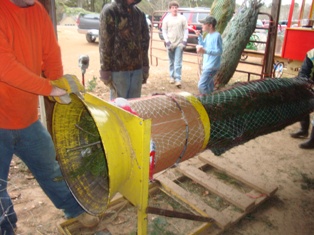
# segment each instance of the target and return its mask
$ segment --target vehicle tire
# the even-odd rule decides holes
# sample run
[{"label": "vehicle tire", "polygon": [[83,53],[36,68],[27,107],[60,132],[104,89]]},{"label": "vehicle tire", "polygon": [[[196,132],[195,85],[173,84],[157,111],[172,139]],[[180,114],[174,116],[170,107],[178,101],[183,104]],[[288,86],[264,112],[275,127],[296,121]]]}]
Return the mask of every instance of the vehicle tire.
[{"label": "vehicle tire", "polygon": [[94,43],[96,41],[96,37],[90,34],[86,34],[86,40],[90,43]]},{"label": "vehicle tire", "polygon": [[282,74],[283,74],[284,64],[283,62],[276,62],[278,63],[274,64],[273,75],[273,77],[277,78],[281,78]]}]

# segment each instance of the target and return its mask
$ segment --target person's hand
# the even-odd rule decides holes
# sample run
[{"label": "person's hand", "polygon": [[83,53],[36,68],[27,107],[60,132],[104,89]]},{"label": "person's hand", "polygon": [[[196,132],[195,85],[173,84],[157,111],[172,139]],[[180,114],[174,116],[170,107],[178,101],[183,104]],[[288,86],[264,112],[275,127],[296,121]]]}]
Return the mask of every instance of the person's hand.
[{"label": "person's hand", "polygon": [[165,47],[169,50],[172,50],[173,49],[172,46],[171,42],[169,41],[165,43]]},{"label": "person's hand", "polygon": [[50,100],[55,101],[61,104],[67,104],[71,103],[71,99],[69,95],[69,94],[74,93],[80,97],[81,97],[81,93],[79,92],[84,92],[85,90],[84,86],[83,86],[75,75],[71,75],[67,74],[62,77],[56,80],[50,81],[53,87],[49,97]]},{"label": "person's hand", "polygon": [[143,77],[142,84],[146,84],[147,80],[149,76],[149,66],[144,66],[142,70],[143,70]]},{"label": "person's hand", "polygon": [[187,45],[187,42],[186,41],[182,41],[178,46],[179,47],[183,50]]},{"label": "person's hand", "polygon": [[69,104],[71,101],[71,99],[65,90],[58,87],[53,86],[52,90],[49,97],[48,98],[52,101],[57,102],[61,104]]},{"label": "person's hand", "polygon": [[66,90],[60,88],[55,86],[53,86],[52,90],[49,96],[61,96],[67,94]]},{"label": "person's hand", "polygon": [[205,52],[204,48],[200,45],[197,45],[196,48],[196,52],[200,54],[204,54]]},{"label": "person's hand", "polygon": [[84,87],[75,75],[65,74],[67,75],[64,75],[60,78],[59,79],[50,81],[50,83],[54,86],[62,89],[66,91],[67,94],[69,94],[73,93],[78,94],[81,92],[85,92],[85,88]]},{"label": "person's hand", "polygon": [[104,84],[110,88],[113,86],[112,81],[112,72],[110,71],[106,71],[100,70],[100,78],[104,83]]},{"label": "person's hand", "polygon": [[200,30],[196,30],[194,31],[197,36],[198,36],[202,33],[201,32]]}]

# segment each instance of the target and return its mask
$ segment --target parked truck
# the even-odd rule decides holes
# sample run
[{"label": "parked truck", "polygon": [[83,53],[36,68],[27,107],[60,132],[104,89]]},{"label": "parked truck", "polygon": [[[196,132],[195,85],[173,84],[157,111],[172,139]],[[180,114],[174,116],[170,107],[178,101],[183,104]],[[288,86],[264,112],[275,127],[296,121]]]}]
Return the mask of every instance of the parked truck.
[{"label": "parked truck", "polygon": [[86,35],[86,40],[90,43],[94,43],[98,37],[99,35],[100,15],[101,14],[95,13],[80,13],[78,16],[77,20],[78,32]]},{"label": "parked truck", "polygon": [[[78,32],[86,35],[86,40],[90,43],[94,43],[98,37],[99,35],[100,15],[101,14],[95,13],[80,13],[78,16],[77,20]],[[151,26],[152,24],[150,20],[147,15],[146,19],[149,29],[151,29]]]}]

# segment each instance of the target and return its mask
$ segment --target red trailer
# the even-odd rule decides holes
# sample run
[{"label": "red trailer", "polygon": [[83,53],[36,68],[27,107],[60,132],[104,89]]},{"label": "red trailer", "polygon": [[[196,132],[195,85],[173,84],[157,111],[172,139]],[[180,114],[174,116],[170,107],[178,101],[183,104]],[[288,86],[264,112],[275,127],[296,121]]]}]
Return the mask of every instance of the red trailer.
[{"label": "red trailer", "polygon": [[302,0],[301,8],[299,14],[298,19],[296,24],[292,24],[293,19],[292,18],[295,4],[295,0],[292,0],[291,3],[289,15],[288,22],[286,30],[282,50],[282,58],[288,59],[288,67],[295,71],[297,66],[299,68],[301,63],[304,59],[306,54],[310,49],[314,48],[314,44],[313,13],[314,9],[313,0],[312,1],[310,9],[308,16],[304,16],[304,12],[305,0]]}]

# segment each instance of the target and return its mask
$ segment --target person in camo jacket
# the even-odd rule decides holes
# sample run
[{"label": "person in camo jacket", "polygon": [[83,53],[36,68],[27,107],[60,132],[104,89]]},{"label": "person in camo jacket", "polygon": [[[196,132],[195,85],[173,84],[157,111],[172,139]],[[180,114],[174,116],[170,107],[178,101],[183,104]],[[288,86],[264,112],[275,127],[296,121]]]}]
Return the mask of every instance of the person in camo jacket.
[{"label": "person in camo jacket", "polygon": [[[303,62],[300,70],[297,77],[308,81],[312,83],[314,83],[314,48],[310,50],[307,53]],[[291,134],[292,139],[293,138],[301,138],[299,139],[307,138],[309,134],[310,122],[310,115],[305,115],[300,121],[300,126],[301,126],[300,130],[296,132]],[[309,140],[305,142],[300,144],[299,147],[303,149],[314,149],[314,118],[312,121],[312,125],[311,134]]]},{"label": "person in camo jacket", "polygon": [[113,2],[105,5],[102,10],[100,18],[99,46],[100,58],[100,78],[110,89],[110,99],[112,100],[118,97],[127,98],[125,99],[141,97],[142,84],[145,84],[149,75],[149,61],[148,57],[149,39],[149,31],[146,16],[136,5],[142,0],[116,0]]}]

